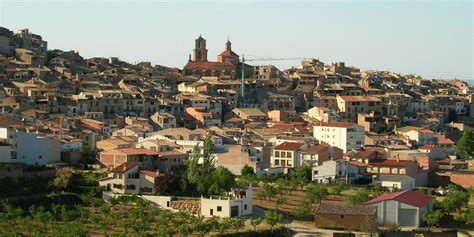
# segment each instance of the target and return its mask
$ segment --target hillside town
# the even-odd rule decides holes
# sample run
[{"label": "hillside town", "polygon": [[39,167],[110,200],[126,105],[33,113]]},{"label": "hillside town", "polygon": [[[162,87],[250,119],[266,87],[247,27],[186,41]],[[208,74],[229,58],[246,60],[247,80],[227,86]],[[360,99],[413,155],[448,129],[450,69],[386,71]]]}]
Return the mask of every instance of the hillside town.
[{"label": "hillside town", "polygon": [[[110,203],[125,197],[138,197],[170,213],[186,212],[204,220],[234,218],[248,221],[241,224],[242,230],[259,218],[270,218],[273,213],[279,224],[298,219],[306,220],[309,229],[364,231],[374,233],[381,229],[415,230],[425,227],[446,229],[469,229],[474,223],[472,203],[462,202],[453,209],[444,209],[443,201],[471,191],[474,186],[474,86],[460,80],[427,79],[417,75],[375,70],[363,70],[343,62],[328,63],[315,58],[302,58],[300,64],[283,70],[234,51],[230,39],[222,41],[222,52],[217,55],[209,55],[204,34],[189,40],[189,55],[183,55],[183,68],[176,68],[145,62],[131,63],[120,60],[119,56],[84,58],[79,52],[48,48],[48,42],[38,33],[23,28],[15,32],[0,26],[0,179],[7,180],[34,178],[57,181],[70,168],[75,175],[86,170],[95,177],[100,199]],[[94,233],[105,236],[119,229],[106,227]],[[33,196],[39,193],[19,194],[12,188],[12,200],[23,195]],[[66,182],[60,192],[67,193],[75,189]],[[266,214],[258,216],[259,210],[264,210]],[[285,227],[295,232],[294,226]],[[271,231],[275,227],[268,221]],[[201,232],[195,229],[188,234]]]}]

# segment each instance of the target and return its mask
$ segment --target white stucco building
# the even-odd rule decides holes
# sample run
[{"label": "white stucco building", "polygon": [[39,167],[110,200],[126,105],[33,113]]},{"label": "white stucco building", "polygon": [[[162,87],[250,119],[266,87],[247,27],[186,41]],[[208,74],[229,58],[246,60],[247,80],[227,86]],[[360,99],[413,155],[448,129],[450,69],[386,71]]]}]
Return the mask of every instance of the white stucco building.
[{"label": "white stucco building", "polygon": [[58,139],[40,134],[27,132],[17,131],[16,135],[17,149],[17,159],[11,161],[20,162],[29,165],[46,165],[54,163],[57,163],[61,161],[61,143]]},{"label": "white stucco building", "polygon": [[252,197],[252,187],[244,189],[233,189],[229,196],[220,198],[201,198],[201,215],[206,217],[217,216],[223,218],[228,217],[232,217],[243,216],[252,214],[253,210]]},{"label": "white stucco building", "polygon": [[386,187],[391,190],[393,191],[400,190],[407,190],[412,189],[416,187],[416,184],[415,179],[407,175],[395,175],[381,174],[374,178],[373,183],[381,185],[382,187]]},{"label": "white stucco building", "polygon": [[313,136],[317,139],[331,146],[337,147],[343,150],[344,154],[349,151],[359,149],[364,146],[365,136],[365,132],[364,127],[354,123],[339,122],[335,123],[324,123],[324,122],[319,125],[314,126],[313,131]]},{"label": "white stucco building", "polygon": [[156,179],[160,174],[156,172],[148,170],[141,170],[138,162],[126,162],[111,170],[108,177],[103,179],[99,180],[99,185],[106,188],[106,190],[116,194],[152,194],[156,193]]},{"label": "white stucco building", "polygon": [[359,178],[364,173],[358,166],[354,165],[350,162],[345,160],[328,160],[323,162],[323,164],[318,166],[313,167],[312,174],[312,181],[319,183],[331,183],[340,178],[346,180],[346,182],[350,183]]}]

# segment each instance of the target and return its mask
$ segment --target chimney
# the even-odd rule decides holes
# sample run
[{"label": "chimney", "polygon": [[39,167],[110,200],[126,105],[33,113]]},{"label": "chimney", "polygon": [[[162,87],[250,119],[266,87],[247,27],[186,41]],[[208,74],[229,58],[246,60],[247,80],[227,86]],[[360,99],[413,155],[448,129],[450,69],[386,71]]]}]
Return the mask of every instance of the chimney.
[{"label": "chimney", "polygon": [[127,169],[126,165],[123,166],[123,171],[126,171]]}]

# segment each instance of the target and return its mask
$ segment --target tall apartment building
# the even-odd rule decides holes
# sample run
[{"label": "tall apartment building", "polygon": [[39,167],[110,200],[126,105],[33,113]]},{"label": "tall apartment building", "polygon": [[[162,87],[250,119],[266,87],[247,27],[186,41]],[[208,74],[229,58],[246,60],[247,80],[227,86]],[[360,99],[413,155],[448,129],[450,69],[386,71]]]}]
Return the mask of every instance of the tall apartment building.
[{"label": "tall apartment building", "polygon": [[351,150],[355,150],[359,149],[364,146],[365,132],[364,127],[354,123],[339,122],[333,123],[324,123],[324,122],[319,125],[314,126],[313,131],[313,136],[320,141],[343,150],[344,154]]}]

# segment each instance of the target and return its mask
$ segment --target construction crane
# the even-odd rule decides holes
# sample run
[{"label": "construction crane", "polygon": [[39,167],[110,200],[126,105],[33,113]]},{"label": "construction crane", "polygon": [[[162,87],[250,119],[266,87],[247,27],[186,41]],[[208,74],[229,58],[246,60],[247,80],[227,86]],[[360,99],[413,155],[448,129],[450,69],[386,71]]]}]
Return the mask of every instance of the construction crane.
[{"label": "construction crane", "polygon": [[245,62],[260,61],[277,61],[296,60],[300,60],[305,59],[304,57],[286,58],[274,58],[270,57],[266,58],[265,57],[249,59],[245,59],[245,57],[243,53],[242,55],[242,65],[241,84],[241,102],[243,103],[245,96]]}]

